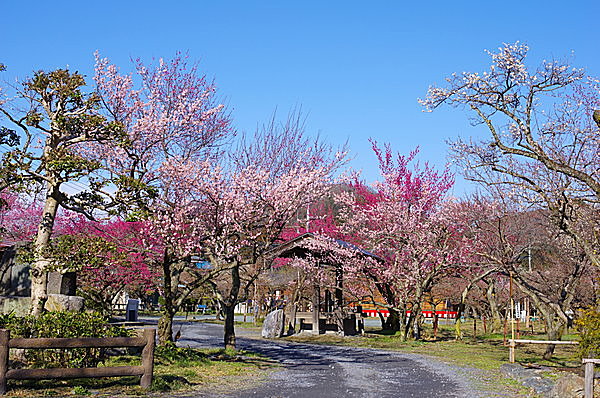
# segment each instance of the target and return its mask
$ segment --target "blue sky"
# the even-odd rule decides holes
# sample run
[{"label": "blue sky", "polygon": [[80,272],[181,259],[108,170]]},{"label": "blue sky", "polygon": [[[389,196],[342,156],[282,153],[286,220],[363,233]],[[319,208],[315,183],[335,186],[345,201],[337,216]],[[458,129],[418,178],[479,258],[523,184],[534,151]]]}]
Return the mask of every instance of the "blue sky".
[{"label": "blue sky", "polygon": [[[529,45],[532,60],[573,57],[574,64],[587,69],[590,74],[600,76],[600,2],[594,0],[565,2],[543,1],[446,1],[442,2],[358,1],[122,1],[83,2],[79,1],[5,1],[0,6],[3,15],[0,61],[9,68],[0,78],[10,81],[28,76],[35,70],[66,67],[92,76],[94,51],[98,50],[125,70],[130,69],[130,58],[172,57],[178,50],[189,52],[192,59],[200,61],[201,70],[215,79],[221,95],[232,110],[235,125],[239,130],[252,131],[258,123],[265,122],[276,108],[282,118],[293,106],[301,106],[308,117],[308,130],[333,143],[349,141],[355,169],[363,169],[367,180],[376,179],[377,169],[367,138],[391,143],[395,150],[406,153],[419,145],[421,149],[420,159],[442,167],[446,161],[446,140],[458,136],[477,136],[485,133],[471,127],[463,111],[449,108],[430,113],[423,112],[416,98],[424,96],[430,84],[442,83],[444,77],[454,72],[484,70],[490,62],[483,49],[494,50],[504,42],[522,41]],[[459,179],[454,193],[459,196],[473,188]]]}]

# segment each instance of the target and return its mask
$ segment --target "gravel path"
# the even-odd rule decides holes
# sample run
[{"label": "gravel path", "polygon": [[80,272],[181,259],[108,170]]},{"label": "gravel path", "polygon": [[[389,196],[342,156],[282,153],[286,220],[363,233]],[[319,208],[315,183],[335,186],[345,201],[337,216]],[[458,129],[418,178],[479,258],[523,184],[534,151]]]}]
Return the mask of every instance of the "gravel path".
[{"label": "gravel path", "polygon": [[[311,398],[336,396],[385,398],[390,397],[509,397],[513,395],[480,390],[477,381],[479,371],[452,366],[424,356],[379,350],[347,347],[301,344],[278,340],[266,340],[258,338],[257,333],[239,328],[237,332],[238,348],[262,354],[280,363],[282,368],[273,372],[267,380],[250,388],[241,388],[232,393],[199,392],[189,397],[283,397]],[[204,347],[221,347],[223,334],[221,325],[205,323],[183,323],[182,328],[182,337],[179,342],[181,346]]]}]

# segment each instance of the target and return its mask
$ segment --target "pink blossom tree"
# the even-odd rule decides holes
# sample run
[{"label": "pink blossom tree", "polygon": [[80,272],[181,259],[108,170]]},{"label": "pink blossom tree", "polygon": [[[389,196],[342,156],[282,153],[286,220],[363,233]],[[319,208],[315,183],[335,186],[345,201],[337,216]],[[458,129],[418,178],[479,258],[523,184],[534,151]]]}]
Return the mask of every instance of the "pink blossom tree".
[{"label": "pink blossom tree", "polygon": [[[104,185],[108,182],[118,189],[117,196],[123,199],[131,199],[139,206],[149,202],[155,192],[162,189],[160,169],[174,159],[202,161],[221,155],[220,148],[234,133],[228,115],[223,105],[216,103],[216,86],[200,73],[196,64],[189,65],[187,57],[179,54],[171,61],[160,59],[156,65],[145,65],[139,60],[135,61],[135,76],[120,74],[119,69],[108,60],[96,54],[96,76],[97,90],[110,118],[122,125],[126,134],[122,139],[125,145],[88,145],[83,152],[100,162],[109,173],[109,178],[92,182]],[[142,87],[136,88],[137,79]]]},{"label": "pink blossom tree", "polygon": [[354,243],[381,257],[384,261],[363,265],[357,270],[348,264],[349,271],[355,273],[361,272],[370,277],[391,313],[392,328],[397,330],[404,324],[403,337],[408,338],[413,327],[415,337],[419,337],[419,323],[417,319],[422,301],[437,280],[450,272],[454,272],[467,263],[472,246],[464,226],[450,202],[445,201],[447,193],[454,181],[448,170],[438,172],[429,166],[410,165],[417,155],[417,151],[412,152],[409,156],[395,155],[388,145],[382,149],[373,142],[373,149],[378,158],[382,179],[369,187],[361,182],[355,182],[355,192],[339,195],[339,200],[343,203],[341,231],[348,236],[354,237]]},{"label": "pink blossom tree", "polygon": [[275,134],[279,127],[272,123],[252,140],[243,140],[230,158],[221,156],[220,145],[233,134],[224,106],[214,104],[214,86],[204,78],[198,79],[194,68],[188,70],[183,58],[179,57],[171,62],[160,61],[158,66],[150,69],[138,63],[137,74],[142,82],[142,88],[135,91],[133,77],[121,75],[107,60],[98,58],[96,79],[101,97],[112,117],[124,126],[127,133],[127,144],[113,147],[88,146],[87,155],[97,160],[112,172],[110,181],[116,181],[117,191],[135,200],[146,223],[146,235],[158,238],[162,254],[160,264],[162,276],[163,312],[159,325],[159,340],[163,345],[172,340],[172,323],[174,314],[189,294],[203,284],[211,285],[225,311],[225,346],[234,346],[233,311],[241,291],[253,281],[265,267],[261,254],[277,239],[285,225],[296,216],[297,211],[322,194],[334,168],[341,163],[344,155],[318,160],[328,151],[323,145],[309,146],[294,121],[283,126],[283,134]]},{"label": "pink blossom tree", "polygon": [[[227,172],[217,167],[213,167],[206,163],[204,167],[193,174],[199,177],[188,180],[188,189],[184,188],[177,173],[185,173],[184,169],[197,165],[172,164],[173,168],[170,173],[179,190],[194,192],[196,196],[190,200],[189,205],[177,212],[165,209],[165,218],[159,217],[152,225],[156,232],[165,238],[182,240],[182,231],[189,246],[189,253],[195,252],[211,264],[203,269],[193,269],[198,281],[211,285],[225,313],[225,347],[235,347],[235,333],[233,325],[234,309],[239,300],[241,292],[251,285],[265,267],[263,254],[278,240],[282,231],[296,216],[298,210],[314,201],[328,189],[330,170],[323,168],[293,168],[273,179],[269,170],[252,166]],[[179,218],[181,222],[171,223],[173,217]],[[182,230],[172,230],[176,226],[184,226]]]},{"label": "pink blossom tree", "polygon": [[589,232],[598,229],[597,207],[600,200],[600,133],[600,81],[586,74],[583,69],[573,67],[569,62],[543,61],[537,68],[528,66],[527,60],[528,46],[518,43],[502,45],[497,52],[488,52],[492,62],[487,72],[454,74],[447,79],[446,87],[431,87],[422,103],[428,111],[445,104],[466,109],[472,113],[474,123],[483,125],[489,133],[489,138],[481,141],[459,139],[453,142],[451,148],[455,160],[464,170],[467,178],[488,187],[492,195],[512,200],[523,208],[544,208],[551,212],[555,225],[575,240],[596,267],[600,266],[598,254],[598,235]]},{"label": "pink blossom tree", "polygon": [[201,232],[194,218],[203,216],[196,205],[205,199],[204,190],[209,183],[218,181],[217,172],[209,161],[217,159],[222,144],[234,134],[224,107],[215,103],[216,87],[199,73],[196,65],[189,66],[186,57],[179,55],[171,61],[159,60],[157,65],[148,67],[136,60],[136,78],[142,83],[139,89],[132,75],[122,75],[116,66],[97,56],[95,80],[98,86],[98,92],[111,118],[121,124],[126,132],[125,145],[88,145],[84,150],[85,154],[101,163],[108,173],[105,177],[91,182],[101,187],[106,186],[117,190],[115,195],[123,204],[123,211],[131,213],[135,209],[135,215],[145,222],[145,234],[150,237],[149,248],[160,251],[161,290],[164,300],[163,313],[159,323],[159,340],[162,345],[172,341],[172,324],[175,313],[189,294],[217,271],[196,268],[192,261],[192,255],[201,253],[199,239]]}]

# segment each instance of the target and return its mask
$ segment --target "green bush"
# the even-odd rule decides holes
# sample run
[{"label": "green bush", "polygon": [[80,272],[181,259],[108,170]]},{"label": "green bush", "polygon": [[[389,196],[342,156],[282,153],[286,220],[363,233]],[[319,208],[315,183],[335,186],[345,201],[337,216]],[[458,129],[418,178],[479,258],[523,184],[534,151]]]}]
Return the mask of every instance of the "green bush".
[{"label": "green bush", "polygon": [[[86,337],[126,337],[130,334],[125,328],[107,324],[106,319],[97,313],[55,312],[49,312],[36,317],[32,316],[18,317],[13,314],[0,315],[0,328],[10,329],[12,337],[37,338],[48,338],[59,337],[63,338]],[[76,349],[29,349],[25,351],[24,358],[26,363],[33,367],[94,367],[105,360],[106,349],[98,348],[80,348]]]},{"label": "green bush", "polygon": [[600,312],[593,309],[588,309],[582,313],[580,317],[574,322],[580,334],[579,353],[582,358],[597,358],[600,353]]}]

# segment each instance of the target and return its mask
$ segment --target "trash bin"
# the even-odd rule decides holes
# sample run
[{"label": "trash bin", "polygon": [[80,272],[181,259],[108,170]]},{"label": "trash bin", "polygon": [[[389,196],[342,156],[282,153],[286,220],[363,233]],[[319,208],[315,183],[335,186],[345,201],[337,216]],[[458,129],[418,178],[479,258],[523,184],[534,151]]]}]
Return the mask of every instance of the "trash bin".
[{"label": "trash bin", "polygon": [[138,299],[128,299],[127,305],[126,308],[126,321],[131,322],[137,322],[138,320],[138,316],[140,300]]}]

